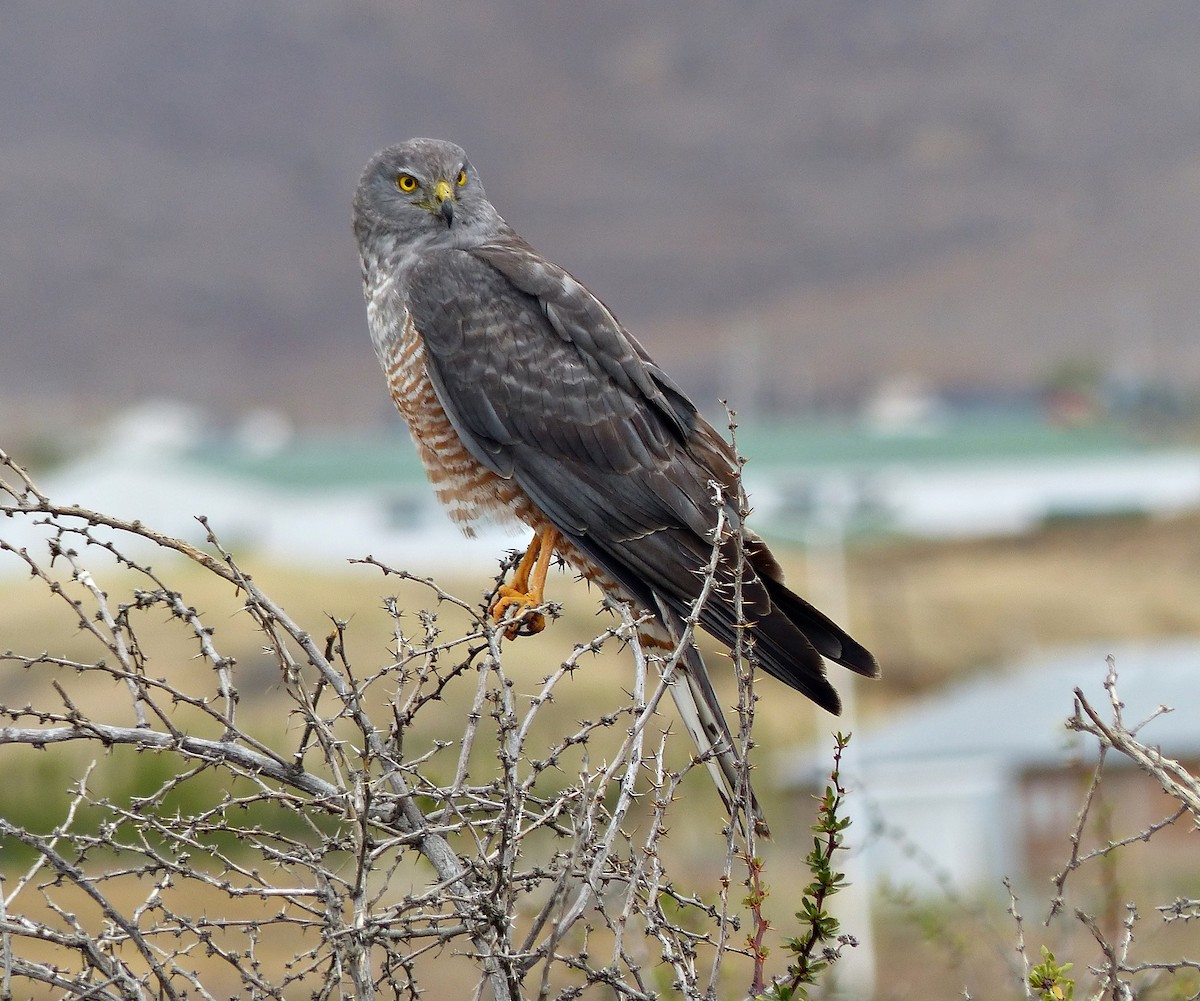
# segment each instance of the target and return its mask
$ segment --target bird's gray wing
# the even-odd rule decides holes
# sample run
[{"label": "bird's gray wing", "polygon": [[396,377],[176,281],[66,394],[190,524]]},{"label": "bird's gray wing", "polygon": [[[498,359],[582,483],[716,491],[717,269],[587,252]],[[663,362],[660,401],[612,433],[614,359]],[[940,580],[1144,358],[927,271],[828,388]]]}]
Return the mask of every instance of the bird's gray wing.
[{"label": "bird's gray wing", "polygon": [[703,537],[714,519],[707,480],[713,475],[687,458],[685,444],[698,417],[684,395],[672,389],[670,397],[604,307],[578,284],[564,297],[577,318],[590,311],[593,322],[559,327],[549,317],[562,314],[561,302],[523,291],[486,260],[462,250],[431,253],[413,269],[408,286],[408,307],[425,343],[428,371],[447,415],[474,456],[502,476],[511,476],[561,529],[571,536],[585,536],[608,548],[647,538],[664,529],[685,529]]},{"label": "bird's gray wing", "polygon": [[[439,399],[464,444],[478,460],[502,476],[511,477],[561,532],[649,609],[661,600],[685,617],[701,588],[700,570],[711,558],[716,517],[712,483],[730,484],[735,473],[728,448],[684,394],[653,363],[588,289],[515,240],[474,251],[451,250],[429,253],[408,275],[408,307],[425,343],[428,372]],[[820,654],[806,635],[781,618],[777,634],[760,636],[762,666],[822,705],[836,710],[837,696],[826,680]],[[729,646],[738,641],[737,613],[728,597],[714,596],[702,611],[701,624]],[[745,570],[745,614],[752,619],[768,620],[773,602],[750,566]],[[725,509],[730,532],[739,530],[736,506],[726,499]],[[721,574],[732,575],[732,539]]]},{"label": "bird's gray wing", "polygon": [[[577,346],[581,352],[593,358],[623,387],[635,389],[670,422],[685,440],[694,429],[697,410],[691,400],[650,357],[637,340],[622,327],[601,300],[564,269],[548,261],[511,230],[506,230],[495,241],[473,250],[473,255],[492,265],[517,289],[535,297],[551,325],[559,336]],[[729,448],[722,439],[720,445]]]}]

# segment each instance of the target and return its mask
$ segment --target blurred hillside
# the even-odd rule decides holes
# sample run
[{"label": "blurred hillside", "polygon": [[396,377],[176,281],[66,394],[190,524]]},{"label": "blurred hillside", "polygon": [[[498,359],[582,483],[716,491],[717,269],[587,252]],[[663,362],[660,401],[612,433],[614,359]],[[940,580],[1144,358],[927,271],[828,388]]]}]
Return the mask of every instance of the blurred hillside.
[{"label": "blurred hillside", "polygon": [[782,409],[839,402],[897,370],[944,384],[992,390],[1026,384],[1068,359],[1086,358],[1135,381],[1200,382],[1197,213],[1200,209],[1200,8],[1163,2],[1048,5],[1032,0],[909,0],[649,7],[626,0],[595,6],[480,0],[455,5],[303,2],[79,5],[18,0],[5,6],[0,33],[0,128],[6,168],[0,173],[0,427],[66,425],[136,395],[165,394],[222,406],[276,405],[303,422],[363,425],[393,419],[368,346],[349,224],[349,198],[362,163],[375,148],[413,134],[442,134],[466,146],[502,213],[542,250],[579,274],[709,407],[720,391],[740,405]]}]

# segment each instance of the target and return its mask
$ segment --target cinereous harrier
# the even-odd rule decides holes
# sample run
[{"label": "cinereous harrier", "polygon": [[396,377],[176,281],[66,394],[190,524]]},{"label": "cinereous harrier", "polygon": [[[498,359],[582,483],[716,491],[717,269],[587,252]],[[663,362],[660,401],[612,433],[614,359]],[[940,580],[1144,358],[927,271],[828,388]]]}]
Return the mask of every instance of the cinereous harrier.
[{"label": "cinereous harrier", "polygon": [[[700,625],[729,647],[734,645],[738,624],[732,596],[737,533],[744,544],[743,605],[757,662],[770,674],[835,714],[841,705],[825,674],[823,656],[865,676],[878,676],[875,658],[826,616],[787,588],[779,565],[761,539],[742,525],[738,514],[735,453],[683,392],[589,290],[522,240],[494,209],[463,149],[449,142],[416,138],[380,151],[367,164],[354,197],[354,214],[370,331],[396,405],[407,423],[438,497],[461,527],[486,518],[518,519],[535,533],[510,585],[503,586],[492,613],[498,622],[510,617],[509,633],[538,630],[545,577],[553,552],[605,592],[658,617],[643,628],[644,643],[672,648],[700,592],[718,518],[713,483],[723,487],[725,532],[717,585],[700,612]],[[699,652],[689,643],[670,686],[682,717],[729,807],[737,773],[730,732]]]}]

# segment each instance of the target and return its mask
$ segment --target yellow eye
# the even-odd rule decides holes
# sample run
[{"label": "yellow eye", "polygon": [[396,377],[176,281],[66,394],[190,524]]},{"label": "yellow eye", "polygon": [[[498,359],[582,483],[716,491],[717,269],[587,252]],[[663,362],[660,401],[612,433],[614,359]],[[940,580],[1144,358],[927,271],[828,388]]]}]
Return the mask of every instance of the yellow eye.
[{"label": "yellow eye", "polygon": [[395,182],[398,189],[406,193],[410,193],[416,190],[419,186],[418,180],[412,175],[405,173],[401,173],[396,176]]},{"label": "yellow eye", "polygon": [[462,187],[467,183],[468,176],[466,169],[461,169],[457,176],[456,181],[457,186]]}]

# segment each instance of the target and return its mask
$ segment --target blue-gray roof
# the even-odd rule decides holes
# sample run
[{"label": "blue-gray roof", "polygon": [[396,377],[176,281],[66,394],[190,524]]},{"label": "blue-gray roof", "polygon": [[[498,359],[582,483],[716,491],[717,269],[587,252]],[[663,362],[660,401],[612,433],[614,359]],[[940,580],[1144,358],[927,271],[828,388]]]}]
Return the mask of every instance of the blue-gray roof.
[{"label": "blue-gray roof", "polygon": [[1003,759],[1018,768],[1058,765],[1083,753],[1090,759],[1096,743],[1065,728],[1065,721],[1073,712],[1073,688],[1079,687],[1091,705],[1107,720],[1112,713],[1104,684],[1107,654],[1115,658],[1118,695],[1126,707],[1123,719],[1131,727],[1145,719],[1161,704],[1174,710],[1151,721],[1139,735],[1141,741],[1177,758],[1200,757],[1200,640],[1191,638],[1172,641],[1099,645],[1045,653],[1010,668],[975,677],[919,702],[877,727],[859,726],[852,743],[854,763],[865,768],[884,763],[914,762],[985,756]]}]

